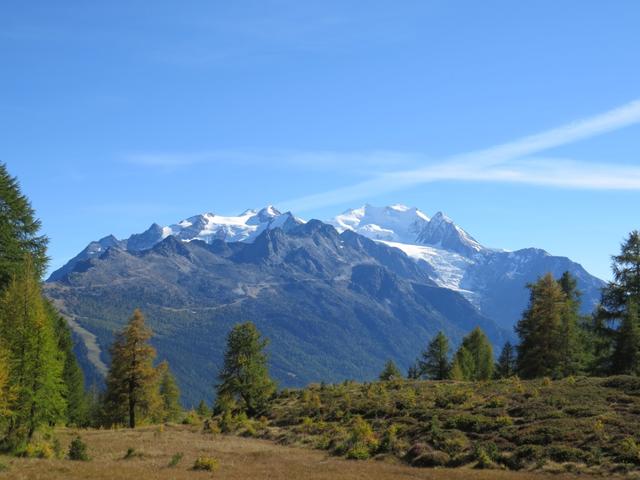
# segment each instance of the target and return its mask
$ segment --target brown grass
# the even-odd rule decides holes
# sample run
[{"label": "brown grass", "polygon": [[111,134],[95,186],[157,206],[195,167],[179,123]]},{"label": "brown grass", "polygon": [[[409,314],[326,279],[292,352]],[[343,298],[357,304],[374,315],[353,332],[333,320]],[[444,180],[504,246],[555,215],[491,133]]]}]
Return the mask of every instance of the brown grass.
[{"label": "brown grass", "polygon": [[[77,432],[87,444],[91,461],[87,462],[0,457],[0,462],[8,466],[8,470],[0,472],[0,479],[25,480],[53,479],[57,480],[88,479],[116,480],[179,479],[221,478],[229,480],[267,479],[272,480],[323,480],[327,479],[364,480],[419,479],[442,480],[507,480],[542,480],[547,479],[562,480],[579,478],[569,475],[557,475],[538,473],[472,470],[468,469],[419,469],[400,464],[390,459],[385,460],[351,461],[329,456],[322,451],[278,445],[269,441],[232,436],[202,434],[197,426],[166,426],[163,431],[157,427],[147,427],[134,430],[59,430],[57,435],[65,452]],[[219,469],[214,472],[191,471],[196,458],[205,456],[219,460]],[[180,451],[185,455],[175,467],[168,467],[171,458]],[[130,447],[141,455],[130,459],[122,459]]]}]

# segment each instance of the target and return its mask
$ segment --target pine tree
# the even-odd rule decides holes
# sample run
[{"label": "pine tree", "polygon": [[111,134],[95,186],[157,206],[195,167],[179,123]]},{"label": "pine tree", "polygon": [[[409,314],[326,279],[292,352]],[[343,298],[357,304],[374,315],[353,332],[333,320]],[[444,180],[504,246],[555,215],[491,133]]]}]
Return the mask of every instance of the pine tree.
[{"label": "pine tree", "polygon": [[638,315],[638,307],[635,301],[629,297],[627,307],[616,337],[616,341],[612,357],[612,364],[613,370],[618,374],[631,374],[636,375],[640,374],[640,319]]},{"label": "pine tree", "polygon": [[380,373],[379,378],[380,381],[388,381],[402,379],[402,374],[393,361],[394,360],[388,360],[385,365],[384,370]]},{"label": "pine tree", "polygon": [[40,278],[46,268],[47,258],[46,254],[47,238],[38,234],[40,229],[40,222],[35,218],[35,214],[28,200],[20,191],[18,181],[9,174],[5,164],[0,163],[0,291],[7,287],[12,277],[18,274],[22,268],[25,256],[29,256],[32,260],[35,277]]},{"label": "pine tree", "polygon": [[158,367],[160,381],[159,386],[159,392],[162,402],[163,422],[176,421],[180,416],[182,412],[182,407],[180,404],[180,392],[175,379],[169,367],[168,362],[164,361]]},{"label": "pine tree", "polygon": [[515,375],[516,365],[516,353],[514,348],[508,340],[504,345],[495,368],[495,374],[496,378],[507,378],[511,377]]},{"label": "pine tree", "polygon": [[640,231],[632,231],[622,245],[620,254],[612,257],[613,281],[608,283],[602,294],[601,303],[594,318],[594,326],[593,331],[596,336],[596,352],[595,373],[621,373],[618,368],[628,369],[621,360],[618,351],[626,342],[622,336],[629,332],[632,327],[629,323],[631,318],[627,311],[629,305],[635,306],[640,305]]},{"label": "pine tree", "polygon": [[86,394],[84,388],[84,376],[78,362],[73,350],[73,343],[70,330],[65,320],[54,308],[49,302],[46,302],[47,315],[53,323],[57,338],[58,349],[63,358],[64,365],[63,366],[62,378],[65,385],[66,416],[67,424],[77,426],[83,426],[87,424],[88,408]]},{"label": "pine tree", "polygon": [[418,362],[413,363],[415,364],[410,365],[407,371],[407,378],[415,380],[415,379],[419,379],[421,375],[421,370]]},{"label": "pine tree", "polygon": [[580,314],[579,315],[581,294],[577,287],[577,280],[566,270],[558,281],[558,284],[564,294],[566,304],[561,314],[561,321],[558,340],[558,346],[560,355],[560,363],[557,370],[557,376],[563,377],[579,374],[584,367],[585,361],[583,347],[581,344],[581,335],[579,330]]},{"label": "pine tree", "polygon": [[53,424],[64,418],[66,406],[64,398],[65,388],[62,378],[64,361],[58,349],[54,326],[47,315],[45,305],[31,260],[26,257],[21,271],[15,275],[3,293],[0,302],[0,336],[4,341],[8,350],[9,380],[10,387],[15,393],[11,408],[13,415],[8,425],[6,442],[11,446],[15,446],[31,438],[38,427],[44,424]]},{"label": "pine tree", "polygon": [[554,279],[552,275],[548,273],[542,277],[534,284],[528,286],[530,290],[530,303],[522,318],[516,326],[516,331],[519,336],[517,367],[518,374],[525,378],[531,378],[547,376],[554,377],[562,376],[562,324],[566,314],[567,304],[566,297],[560,286]]},{"label": "pine tree", "polygon": [[235,326],[228,335],[223,367],[219,375],[220,382],[217,386],[216,410],[224,410],[229,404],[234,404],[250,416],[265,413],[275,389],[275,384],[269,376],[267,365],[267,358],[264,351],[268,341],[262,338],[254,324],[249,321]]},{"label": "pine tree", "polygon": [[449,363],[449,341],[441,330],[431,341],[428,345],[427,349],[423,352],[419,364],[420,371],[422,375],[426,375],[427,378],[435,380],[443,380],[449,377],[450,364]]},{"label": "pine tree", "polygon": [[203,398],[199,403],[197,407],[196,412],[200,417],[206,418],[211,416],[211,410]]},{"label": "pine tree", "polygon": [[125,328],[118,333],[110,351],[111,355],[111,365],[107,376],[106,407],[108,417],[112,423],[124,423],[126,418],[130,428],[135,428],[138,415],[149,415],[157,401],[158,389],[157,372],[153,365],[156,354],[155,349],[148,343],[153,334],[145,324],[144,316],[140,310],[136,309]]}]

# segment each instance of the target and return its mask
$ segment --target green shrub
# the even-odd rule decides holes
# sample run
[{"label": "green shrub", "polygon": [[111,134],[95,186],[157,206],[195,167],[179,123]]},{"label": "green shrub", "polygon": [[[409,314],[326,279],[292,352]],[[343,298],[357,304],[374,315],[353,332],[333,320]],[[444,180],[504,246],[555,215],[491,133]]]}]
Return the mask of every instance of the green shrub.
[{"label": "green shrub", "polygon": [[469,440],[464,433],[457,431],[444,433],[438,441],[434,442],[435,447],[451,456],[456,456],[468,450],[470,446]]},{"label": "green shrub", "polygon": [[178,452],[173,455],[168,465],[171,468],[177,466],[182,460],[184,456],[183,452]]},{"label": "green shrub", "polygon": [[200,420],[201,421],[199,416],[195,410],[191,410],[187,412],[183,418],[181,423],[185,425],[196,425],[200,424]]},{"label": "green shrub", "polygon": [[562,463],[563,462],[580,462],[589,460],[590,455],[582,450],[565,445],[559,444],[548,446],[546,452],[548,457],[554,461]]},{"label": "green shrub", "polygon": [[453,387],[438,388],[434,402],[437,408],[449,409],[463,404],[470,400],[473,396],[473,392],[465,388]]},{"label": "green shrub", "polygon": [[4,463],[0,461],[0,472],[4,472],[8,471],[9,467]]},{"label": "green shrub", "polygon": [[354,418],[349,431],[345,447],[343,447],[347,458],[356,459],[366,459],[377,450],[379,444],[378,440],[369,423],[359,416]]},{"label": "green shrub", "polygon": [[70,444],[68,452],[68,459],[75,461],[88,461],[89,457],[87,451],[87,446],[82,440],[80,436],[76,436]]},{"label": "green shrub", "polygon": [[480,469],[484,469],[493,468],[494,464],[488,452],[482,447],[478,447],[474,452],[474,458],[476,461],[476,465],[475,467]]},{"label": "green shrub", "polygon": [[55,454],[54,450],[50,444],[46,442],[32,442],[28,443],[22,452],[20,452],[22,456],[29,458],[34,458],[49,459],[53,458]]},{"label": "green shrub", "polygon": [[196,459],[192,468],[193,470],[206,471],[216,471],[219,467],[219,462],[216,458],[208,457],[201,456]]},{"label": "green shrub", "polygon": [[623,439],[616,445],[615,450],[616,457],[621,461],[626,462],[637,464],[640,464],[640,449],[633,437],[628,436]]},{"label": "green shrub", "polygon": [[123,458],[125,460],[127,460],[135,458],[141,458],[145,455],[141,452],[138,452],[135,448],[129,447]]}]

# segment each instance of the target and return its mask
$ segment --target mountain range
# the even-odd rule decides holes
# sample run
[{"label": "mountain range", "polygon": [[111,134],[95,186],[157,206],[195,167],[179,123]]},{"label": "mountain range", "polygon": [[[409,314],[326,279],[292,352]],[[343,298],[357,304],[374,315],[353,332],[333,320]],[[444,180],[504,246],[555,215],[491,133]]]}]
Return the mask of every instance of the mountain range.
[{"label": "mountain range", "polygon": [[269,340],[270,368],[281,386],[300,386],[310,382],[373,378],[390,358],[406,369],[436,332],[442,329],[455,343],[474,326],[483,328],[497,348],[513,336],[513,327],[529,300],[525,285],[548,271],[558,276],[567,270],[577,277],[585,312],[591,311],[598,300],[603,282],[587,273],[579,264],[532,247],[512,252],[485,247],[440,211],[431,218],[418,209],[399,205],[380,207],[367,205],[345,212],[328,221],[304,220],[270,206],[229,217],[210,213],[194,216],[170,226],[151,225],[145,232],[120,240],[110,235],[88,245],[83,251],[50,275],[44,290],[67,318],[77,340],[77,351],[89,382],[100,382],[108,362],[108,348],[115,330],[121,328],[135,307],[142,307],[155,334],[154,343],[161,357],[168,359],[178,379],[187,405],[210,396],[221,361],[227,332],[236,322],[252,320]]}]

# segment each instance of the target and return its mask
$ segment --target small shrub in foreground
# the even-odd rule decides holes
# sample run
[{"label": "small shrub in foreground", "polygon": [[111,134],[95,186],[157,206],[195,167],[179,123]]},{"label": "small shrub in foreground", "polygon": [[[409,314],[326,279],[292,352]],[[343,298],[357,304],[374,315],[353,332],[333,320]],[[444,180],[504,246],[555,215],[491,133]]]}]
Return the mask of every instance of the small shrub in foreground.
[{"label": "small shrub in foreground", "polygon": [[87,453],[87,445],[81,440],[80,436],[76,436],[72,441],[69,447],[68,456],[69,459],[75,461],[88,461],[89,457]]},{"label": "small shrub in foreground", "polygon": [[127,460],[135,458],[142,458],[144,453],[136,451],[136,449],[129,447],[123,458],[125,460]]},{"label": "small shrub in foreground", "polygon": [[173,455],[168,465],[171,468],[176,466],[180,463],[183,458],[184,454],[182,452],[178,452]]},{"label": "small shrub in foreground", "polygon": [[219,467],[219,462],[217,459],[210,457],[206,457],[202,456],[197,458],[192,468],[193,470],[206,471],[216,471]]}]

